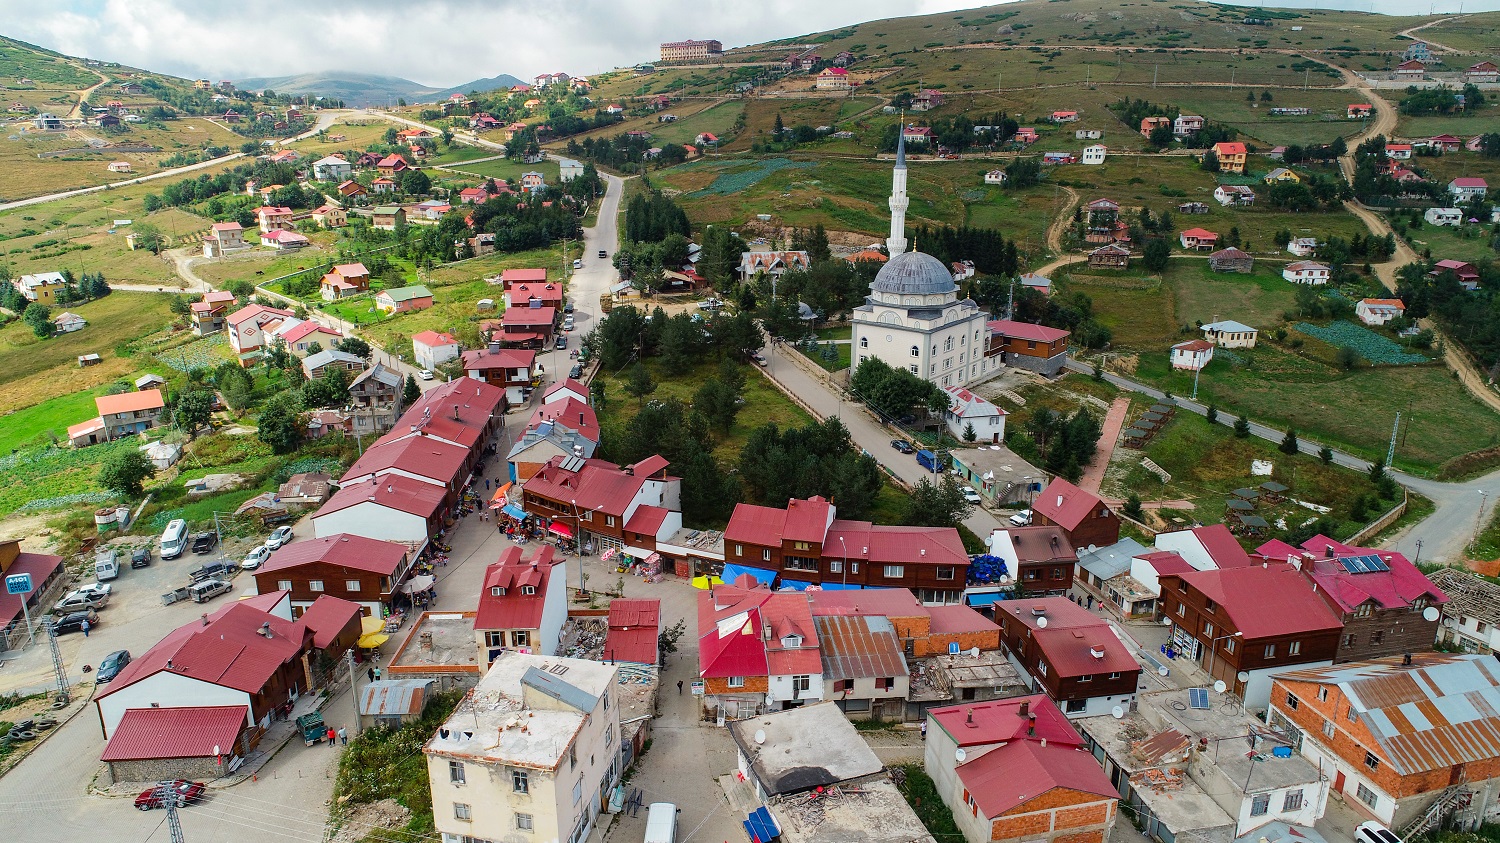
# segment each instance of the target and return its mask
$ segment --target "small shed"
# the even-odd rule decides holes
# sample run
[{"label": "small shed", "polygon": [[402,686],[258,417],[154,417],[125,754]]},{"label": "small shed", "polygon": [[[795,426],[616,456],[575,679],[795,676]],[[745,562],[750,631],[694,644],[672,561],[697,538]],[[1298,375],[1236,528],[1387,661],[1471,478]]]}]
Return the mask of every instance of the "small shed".
[{"label": "small shed", "polygon": [[1236,498],[1226,501],[1226,509],[1232,513],[1239,514],[1247,514],[1254,510],[1254,505],[1247,501]]},{"label": "small shed", "polygon": [[427,701],[433,692],[434,679],[409,679],[391,680],[384,679],[371,682],[360,689],[359,712],[361,728],[380,727],[394,728],[419,718]]},{"label": "small shed", "polygon": [[161,441],[155,441],[139,447],[159,472],[168,469],[180,459],[182,448],[180,444]]},{"label": "small shed", "polygon": [[79,355],[77,358],[78,367],[87,367],[97,365],[103,361],[98,353],[89,353],[91,354]]},{"label": "small shed", "polygon": [[1289,486],[1273,481],[1268,481],[1259,485],[1259,488],[1266,500],[1272,503],[1281,502],[1289,490]]},{"label": "small shed", "polygon": [[147,374],[135,380],[134,383],[137,391],[144,391],[152,389],[159,389],[165,387],[167,381],[162,377],[155,374]]}]

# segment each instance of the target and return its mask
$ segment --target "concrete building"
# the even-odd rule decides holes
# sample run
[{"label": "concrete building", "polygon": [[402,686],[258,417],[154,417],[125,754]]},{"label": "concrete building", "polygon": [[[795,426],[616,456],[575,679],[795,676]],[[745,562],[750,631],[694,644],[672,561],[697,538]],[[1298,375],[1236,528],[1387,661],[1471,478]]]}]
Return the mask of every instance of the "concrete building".
[{"label": "concrete building", "polygon": [[623,770],[616,667],[587,660],[503,652],[423,749],[428,764],[435,825],[444,842],[531,840],[577,843],[587,839]]},{"label": "concrete building", "polygon": [[1222,348],[1254,348],[1258,337],[1258,330],[1243,323],[1232,320],[1223,320],[1206,324],[1201,327],[1205,339]]},{"label": "concrete building", "polygon": [[1215,349],[1215,344],[1207,340],[1190,340],[1173,345],[1170,350],[1170,362],[1171,368],[1177,370],[1200,371],[1212,361]]},{"label": "concrete building", "polygon": [[1083,744],[1082,737],[1049,699],[1038,695],[930,710],[923,765],[968,843],[990,843],[994,841],[1046,841],[1050,843],[1104,843],[1117,816],[1117,792]]},{"label": "concrete building", "polygon": [[889,204],[892,215],[887,247],[891,257],[878,272],[864,304],[853,309],[852,364],[856,369],[861,361],[874,356],[895,369],[903,369],[940,386],[961,386],[980,380],[998,370],[1000,361],[986,355],[986,317],[972,300],[957,298],[958,289],[948,268],[937,258],[918,252],[908,252],[904,228],[907,209],[905,139],[899,141]]},{"label": "concrete building", "polygon": [[1139,665],[1109,623],[1064,597],[1047,597],[1005,601],[996,606],[996,619],[1001,627],[1004,646],[1013,663],[1070,717],[1085,717],[1108,713],[1117,706],[1128,707],[1135,699],[1142,671]]},{"label": "concrete building", "polygon": [[974,441],[998,444],[1004,441],[1006,411],[991,402],[964,388],[956,386],[945,386],[944,391],[949,395],[950,405],[944,417],[950,434],[960,441],[969,441],[968,432],[972,429]]},{"label": "concrete building", "polygon": [[160,389],[149,389],[95,397],[96,407],[104,426],[105,438],[113,440],[141,433],[149,429],[156,427],[165,411],[164,399]]},{"label": "concrete building", "polygon": [[991,320],[986,323],[988,343],[984,353],[986,358],[996,361],[988,369],[992,371],[1004,366],[1013,366],[1033,371],[1048,377],[1056,376],[1066,366],[1070,332],[1062,329],[1011,320]]}]

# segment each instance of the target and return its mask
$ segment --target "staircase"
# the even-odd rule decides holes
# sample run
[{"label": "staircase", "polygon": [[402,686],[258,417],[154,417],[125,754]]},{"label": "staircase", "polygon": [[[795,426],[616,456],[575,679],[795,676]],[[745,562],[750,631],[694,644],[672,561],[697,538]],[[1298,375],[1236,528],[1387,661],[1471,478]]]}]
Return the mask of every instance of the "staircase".
[{"label": "staircase", "polygon": [[1025,406],[1027,402],[1025,398],[1021,396],[1017,393],[1011,390],[1002,390],[998,393],[1003,397],[1013,402],[1019,406]]},{"label": "staircase", "polygon": [[1400,829],[1399,834],[1403,839],[1414,839],[1441,828],[1453,812],[1468,807],[1472,800],[1473,792],[1461,783],[1446,788],[1422,814]]},{"label": "staircase", "polygon": [[1143,458],[1141,464],[1144,468],[1160,478],[1164,484],[1170,483],[1172,479],[1171,475],[1164,469],[1149,458]]}]

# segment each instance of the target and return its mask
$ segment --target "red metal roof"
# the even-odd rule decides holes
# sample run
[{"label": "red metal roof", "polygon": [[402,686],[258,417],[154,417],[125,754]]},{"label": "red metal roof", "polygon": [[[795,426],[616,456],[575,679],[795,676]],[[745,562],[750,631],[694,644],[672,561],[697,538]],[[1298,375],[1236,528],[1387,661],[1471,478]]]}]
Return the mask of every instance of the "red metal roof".
[{"label": "red metal roof", "polygon": [[1000,630],[997,624],[972,608],[961,604],[928,607],[927,611],[931,618],[930,634],[955,634],[973,632],[992,632]]},{"label": "red metal roof", "polygon": [[357,635],[359,629],[356,619],[362,616],[363,612],[358,604],[325,594],[318,597],[297,619],[298,624],[313,633],[313,646],[318,649],[325,649],[331,646],[345,629],[350,629]]},{"label": "red metal roof", "polygon": [[101,416],[162,408],[165,403],[160,389],[153,389],[100,396],[95,399],[97,409]]},{"label": "red metal roof", "polygon": [[842,558],[847,547],[847,558],[863,560],[872,563],[949,565],[961,568],[970,562],[957,529],[941,527],[874,525],[869,522],[838,519],[833,522],[824,541],[824,554],[831,558],[836,554]]},{"label": "red metal roof", "polygon": [[[551,545],[540,545],[530,557],[524,558],[522,548],[517,546],[508,547],[498,560],[487,567],[474,624],[475,630],[539,629],[549,593],[548,583],[554,567],[559,562]],[[496,589],[502,589],[504,594],[495,594]],[[531,594],[524,593],[528,587],[533,590]]]},{"label": "red metal roof", "polygon": [[556,308],[550,307],[515,307],[506,310],[501,320],[503,326],[551,326],[555,320]]},{"label": "red metal roof", "polygon": [[251,304],[229,315],[227,320],[230,325],[237,325],[249,319],[264,315],[285,318],[293,316],[291,311],[267,307],[259,304]]},{"label": "red metal roof", "polygon": [[1066,339],[1070,336],[1070,332],[1066,330],[1011,320],[993,320],[986,323],[990,332],[1017,339],[1048,343]]},{"label": "red metal roof", "polygon": [[976,703],[929,709],[927,714],[961,747],[977,746],[1026,739],[1045,740],[1049,743],[1069,747],[1082,746],[1082,738],[1055,704],[1044,693]]},{"label": "red metal roof", "polygon": [[842,590],[833,591],[823,590],[808,592],[814,616],[843,615],[881,615],[894,618],[908,618],[929,615],[934,607],[924,607],[908,588],[882,588],[876,589]]},{"label": "red metal roof", "polygon": [[1178,574],[1196,570],[1177,553],[1168,551],[1159,551],[1138,557],[1152,566],[1159,576],[1167,574]]},{"label": "red metal roof", "polygon": [[724,533],[725,540],[729,542],[748,542],[758,544],[775,546],[780,544],[786,516],[786,510],[750,504],[741,503],[736,506]]},{"label": "red metal roof", "polygon": [[[1402,554],[1393,551],[1364,548],[1342,544],[1320,534],[1303,543],[1303,547],[1312,558],[1302,557],[1303,571],[1322,588],[1322,593],[1347,613],[1366,602],[1373,601],[1383,608],[1408,608],[1417,598],[1425,598],[1432,603],[1447,602],[1447,595],[1424,575]],[[1385,563],[1389,570],[1351,573],[1340,559],[1373,555]]]},{"label": "red metal roof", "polygon": [[458,344],[457,340],[449,334],[426,330],[413,335],[412,339],[413,343],[424,345],[430,348],[454,345]]},{"label": "red metal roof", "polygon": [[563,299],[563,291],[558,285],[536,282],[530,283],[517,283],[508,290],[510,306],[515,308],[528,307],[526,303],[532,299],[538,299],[544,302],[556,302],[561,303]]},{"label": "red metal roof", "polygon": [[503,270],[501,274],[502,283],[505,289],[509,289],[514,284],[532,282],[545,282],[547,274],[546,268],[520,268]]},{"label": "red metal roof", "polygon": [[1061,478],[1055,478],[1036,498],[1033,504],[1034,513],[1045,516],[1048,520],[1069,530],[1076,529],[1095,509],[1103,500],[1096,495],[1084,490]]},{"label": "red metal roof", "polygon": [[1295,568],[1285,564],[1271,564],[1191,572],[1180,575],[1182,579],[1217,603],[1230,618],[1235,629],[1250,639],[1300,633],[1342,629],[1342,622],[1312,590],[1309,584]]},{"label": "red metal roof", "polygon": [[[773,594],[761,605],[760,614],[762,622],[771,626],[771,639],[765,643],[768,675],[784,676],[818,674],[822,669],[818,632],[811,613],[810,603],[805,593],[779,592]],[[785,643],[789,636],[800,637],[800,642]]]},{"label": "red metal roof", "polygon": [[[6,570],[5,575],[29,574],[32,580],[33,588],[38,590],[63,564],[63,558],[56,555],[21,552]],[[23,616],[22,602],[23,596],[4,593],[0,593],[0,627]]]},{"label": "red metal roof", "polygon": [[364,455],[351,466],[341,482],[356,482],[366,477],[395,469],[420,477],[432,479],[438,484],[456,485],[464,479],[460,475],[470,454],[469,449],[425,436],[394,440],[383,440],[367,449]]},{"label": "red metal roof", "polygon": [[593,511],[622,518],[648,478],[640,473],[628,474],[617,465],[601,460],[589,460],[577,471],[567,471],[560,466],[565,457],[559,456],[553,458],[525,483],[525,492],[551,500],[576,506],[579,511]]},{"label": "red metal roof", "polygon": [[127,709],[104,749],[101,761],[118,761],[213,757],[216,746],[222,755],[237,754],[236,740],[241,730],[245,728],[248,718],[248,706],[200,706],[173,708],[147,708]]},{"label": "red metal roof", "polygon": [[655,665],[659,659],[658,642],[660,622],[660,599],[620,598],[612,601],[609,608],[608,629],[603,654],[604,661],[620,661]]},{"label": "red metal roof", "polygon": [[319,562],[334,566],[392,576],[398,571],[409,550],[403,545],[340,532],[329,537],[299,541],[276,549],[256,575],[281,571]]},{"label": "red metal roof", "polygon": [[746,677],[767,676],[767,658],[761,635],[760,604],[771,592],[762,590],[752,592],[720,585],[711,592],[700,590],[698,612],[700,676],[706,678]]},{"label": "red metal roof", "polygon": [[[1018,620],[1030,630],[1030,635],[1039,645],[1047,662],[1058,676],[1069,677],[1115,673],[1137,673],[1141,668],[1107,622],[1064,597],[1046,597],[1008,601],[996,605],[996,612],[1003,612],[1008,619]],[[1046,626],[1041,626],[1036,610],[1045,612]]]},{"label": "red metal roof", "polygon": [[638,506],[624,526],[625,531],[639,534],[655,536],[665,521],[670,511],[662,507],[651,505]]},{"label": "red metal roof", "polygon": [[570,395],[560,399],[543,405],[537,408],[526,425],[526,430],[533,430],[539,425],[545,422],[555,422],[569,429],[576,431],[597,444],[601,439],[601,430],[594,408]]},{"label": "red metal roof", "polygon": [[1254,561],[1238,542],[1226,525],[1221,523],[1192,528],[1192,532],[1219,568],[1229,568],[1253,565]]},{"label": "red metal roof", "polygon": [[[994,749],[957,767],[958,777],[976,802],[984,817],[993,818],[1023,806],[1028,802],[1056,788],[1097,795],[1102,800],[1117,800],[1119,795],[1092,754],[1080,748],[1060,746],[1049,742],[1046,746],[1027,740],[1021,740]],[[1058,807],[1050,802],[1041,811]]]},{"label": "red metal roof", "polygon": [[818,495],[806,500],[791,499],[787,504],[786,515],[783,528],[783,539],[787,540],[822,543],[828,531],[833,509],[826,500]]},{"label": "red metal roof", "polygon": [[443,506],[445,493],[442,488],[423,481],[398,475],[387,475],[373,480],[343,486],[314,513],[314,518],[357,505],[368,503],[387,507],[430,520]]}]

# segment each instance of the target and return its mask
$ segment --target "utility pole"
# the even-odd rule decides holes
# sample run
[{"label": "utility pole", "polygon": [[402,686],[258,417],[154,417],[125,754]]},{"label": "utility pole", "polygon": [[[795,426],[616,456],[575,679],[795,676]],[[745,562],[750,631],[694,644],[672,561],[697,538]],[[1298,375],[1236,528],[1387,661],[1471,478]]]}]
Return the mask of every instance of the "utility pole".
[{"label": "utility pole", "polygon": [[1400,429],[1401,417],[1401,412],[1398,410],[1393,426],[1387,454],[1385,464],[1388,468],[1393,465],[1397,436]]},{"label": "utility pole", "polygon": [[1196,401],[1197,399],[1199,380],[1203,366],[1202,364],[1195,368],[1193,391],[1190,399]]},{"label": "utility pole", "polygon": [[1159,64],[1154,65],[1153,76],[1153,80],[1152,87],[1154,90],[1157,86],[1157,80],[1159,73]]},{"label": "utility pole", "polygon": [[158,801],[163,803],[167,811],[167,821],[171,843],[185,843],[185,838],[180,823],[180,818],[178,812],[180,805],[180,796],[172,785],[159,785],[156,794]]},{"label": "utility pole", "polygon": [[57,640],[57,634],[54,622],[51,618],[45,620],[45,624],[50,647],[53,669],[58,688],[57,697],[59,701],[65,704],[71,701],[71,697],[67,680],[66,673]]},{"label": "utility pole", "polygon": [[363,733],[360,718],[360,708],[356,677],[353,647],[346,652],[346,663],[349,671],[350,681],[350,691],[354,707],[356,730],[356,735]]}]

